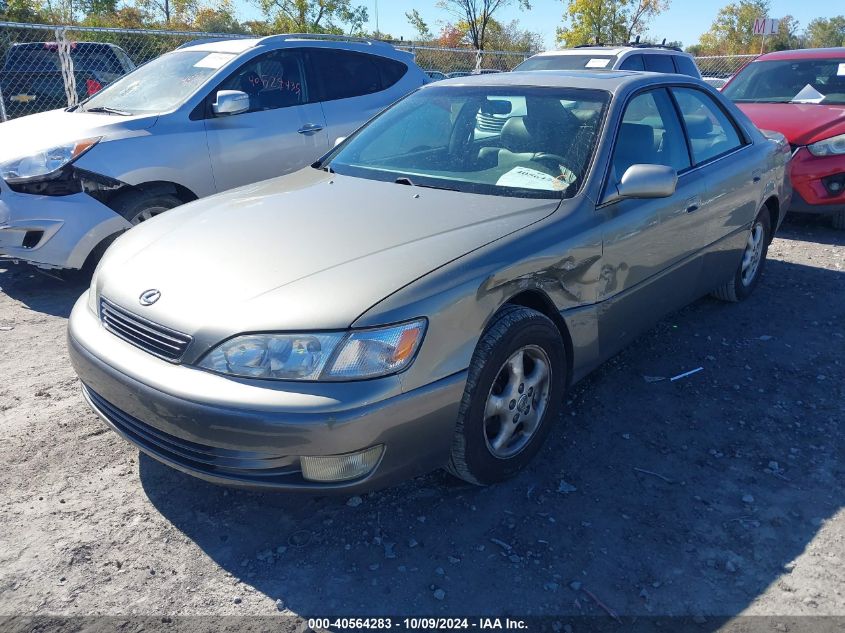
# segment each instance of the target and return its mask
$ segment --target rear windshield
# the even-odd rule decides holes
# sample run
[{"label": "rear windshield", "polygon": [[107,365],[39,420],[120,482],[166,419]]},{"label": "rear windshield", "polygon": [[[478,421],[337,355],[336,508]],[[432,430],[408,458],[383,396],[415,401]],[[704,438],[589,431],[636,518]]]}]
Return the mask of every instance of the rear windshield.
[{"label": "rear windshield", "polygon": [[542,70],[591,70],[612,69],[615,57],[607,55],[572,54],[564,55],[545,55],[532,57],[518,65],[514,70],[519,71]]},{"label": "rear windshield", "polygon": [[777,60],[753,62],[745,66],[737,75],[722,91],[729,98],[736,102],[781,103],[798,103],[845,104],[845,57],[836,59]]}]

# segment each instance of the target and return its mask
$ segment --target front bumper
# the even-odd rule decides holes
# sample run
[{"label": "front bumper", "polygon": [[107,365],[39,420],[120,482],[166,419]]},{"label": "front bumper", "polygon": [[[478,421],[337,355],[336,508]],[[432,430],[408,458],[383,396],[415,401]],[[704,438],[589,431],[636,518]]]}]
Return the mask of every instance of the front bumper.
[{"label": "front bumper", "polygon": [[[256,489],[359,492],[387,486],[442,466],[447,460],[467,373],[462,372],[413,391],[402,394],[397,377],[350,383],[302,383],[238,380],[162,361],[109,334],[88,309],[85,295],[77,302],[69,321],[68,341],[71,361],[80,378],[89,404],[113,429],[144,452],[167,465],[207,481]],[[299,456],[341,455],[378,445],[384,445],[383,457],[373,471],[361,479],[321,484],[303,479],[299,465]]]},{"label": "front bumper", "polygon": [[0,182],[0,254],[8,258],[25,261],[43,268],[64,268],[79,269],[96,246],[106,238],[130,228],[130,224],[121,216],[92,197],[84,193],[61,196],[40,196],[16,193]]},{"label": "front bumper", "polygon": [[795,153],[790,164],[790,172],[793,188],[793,197],[789,210],[813,213],[833,213],[845,210],[845,187],[838,192],[831,192],[824,184],[825,179],[845,174],[845,156],[839,156],[819,157],[812,155],[806,147],[800,147]]}]

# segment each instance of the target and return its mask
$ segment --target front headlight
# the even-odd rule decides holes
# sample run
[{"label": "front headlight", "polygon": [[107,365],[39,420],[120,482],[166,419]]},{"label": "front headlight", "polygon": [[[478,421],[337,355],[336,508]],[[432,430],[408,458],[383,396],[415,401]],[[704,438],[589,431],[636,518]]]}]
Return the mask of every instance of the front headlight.
[{"label": "front headlight", "polygon": [[12,184],[24,183],[39,178],[51,175],[78,158],[93,147],[102,137],[97,137],[69,143],[45,149],[30,155],[13,159],[0,164],[0,175],[7,183]]},{"label": "front headlight", "polygon": [[809,151],[815,156],[824,157],[824,156],[845,155],[845,134],[841,134],[809,145],[807,146]]},{"label": "front headlight", "polygon": [[424,319],[393,326],[345,332],[294,334],[251,334],[238,336],[220,344],[200,361],[199,367],[223,374],[244,377],[284,380],[323,381],[345,381],[386,376],[403,370],[411,363],[422,340],[427,325]]}]

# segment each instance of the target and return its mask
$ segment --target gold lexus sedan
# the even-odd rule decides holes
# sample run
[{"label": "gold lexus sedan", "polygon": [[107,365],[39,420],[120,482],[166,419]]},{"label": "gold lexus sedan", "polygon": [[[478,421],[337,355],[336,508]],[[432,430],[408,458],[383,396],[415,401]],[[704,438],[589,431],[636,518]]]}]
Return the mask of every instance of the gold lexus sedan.
[{"label": "gold lexus sedan", "polygon": [[312,166],[292,174],[191,203],[139,225],[109,248],[69,320],[69,349],[89,404],[115,431],[158,461],[210,481],[262,489],[358,491],[383,486],[442,466],[471,483],[490,484],[516,474],[534,457],[559,417],[565,390],[665,315],[710,292],[730,302],[748,298],[761,278],[768,245],[789,203],[791,189],[784,172],[791,155],[781,136],[758,131],[736,107],[702,81],[684,76],[614,71],[550,71],[485,75],[446,80],[422,87],[379,115]]}]

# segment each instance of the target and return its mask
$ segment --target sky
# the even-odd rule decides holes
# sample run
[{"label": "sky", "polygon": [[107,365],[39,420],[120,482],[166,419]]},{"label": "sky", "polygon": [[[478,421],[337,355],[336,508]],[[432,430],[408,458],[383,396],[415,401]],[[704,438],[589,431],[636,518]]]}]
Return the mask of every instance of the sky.
[{"label": "sky", "polygon": [[[708,30],[719,9],[731,0],[672,0],[669,10],[653,21],[649,28],[649,32],[655,42],[665,38],[670,41],[680,41],[686,46],[696,43],[702,33]],[[380,31],[398,38],[413,39],[416,34],[405,18],[405,12],[416,8],[435,33],[439,31],[438,22],[449,21],[450,17],[448,13],[436,7],[436,0],[355,0],[353,4],[361,4],[367,6],[370,18],[367,30],[375,30],[376,4],[378,8],[378,26]],[[532,0],[532,9],[528,11],[520,10],[515,0],[512,5],[495,16],[501,21],[518,20],[523,28],[540,33],[549,49],[554,47],[556,27],[561,24],[565,5],[564,0]],[[834,0],[770,0],[771,8],[770,15],[765,17],[779,18],[787,14],[793,15],[803,28],[815,17],[828,17],[845,12],[845,6]],[[256,9],[254,0],[237,0],[240,17],[246,19],[260,17],[260,12]]]}]

